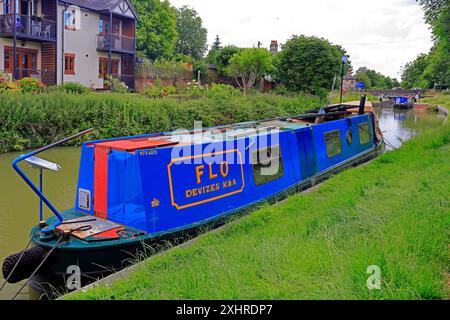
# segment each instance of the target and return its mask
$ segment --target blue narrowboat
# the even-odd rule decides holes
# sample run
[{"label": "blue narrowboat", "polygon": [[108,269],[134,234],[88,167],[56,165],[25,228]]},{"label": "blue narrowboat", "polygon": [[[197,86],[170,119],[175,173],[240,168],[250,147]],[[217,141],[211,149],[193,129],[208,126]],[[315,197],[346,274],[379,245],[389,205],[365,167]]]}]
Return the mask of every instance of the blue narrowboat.
[{"label": "blue narrowboat", "polygon": [[[54,275],[65,277],[68,266],[77,265],[85,277],[94,278],[125,266],[124,262],[150,245],[164,239],[185,234],[204,226],[222,222],[231,215],[266,201],[275,201],[290,193],[306,189],[348,166],[354,166],[373,158],[382,151],[382,139],[375,113],[361,101],[360,106],[342,104],[311,111],[299,116],[271,119],[210,128],[202,128],[86,142],[82,144],[75,207],[62,212],[58,211],[42,192],[42,188],[35,186],[21,170],[19,164],[22,160],[41,171],[58,170],[60,166],[36,157],[37,154],[68,140],[72,137],[22,156],[13,162],[13,167],[41,199],[41,205],[47,205],[55,215],[33,227],[31,231],[31,248],[6,258],[3,267],[4,278],[13,283],[31,275],[36,278]],[[19,263],[21,259],[27,264]]]},{"label": "blue narrowboat", "polygon": [[413,99],[412,97],[402,96],[390,96],[389,99],[394,108],[399,109],[409,109],[413,108]]}]

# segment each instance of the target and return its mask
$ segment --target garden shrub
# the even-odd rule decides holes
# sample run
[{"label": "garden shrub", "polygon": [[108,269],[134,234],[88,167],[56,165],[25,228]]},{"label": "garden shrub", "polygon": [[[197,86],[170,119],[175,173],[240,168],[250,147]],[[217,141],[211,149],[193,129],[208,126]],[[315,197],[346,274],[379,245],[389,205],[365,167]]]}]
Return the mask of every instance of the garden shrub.
[{"label": "garden shrub", "polygon": [[154,84],[156,85],[150,84],[148,85],[145,91],[145,95],[150,98],[161,98],[167,96],[168,94],[164,87],[157,83]]},{"label": "garden shrub", "polygon": [[19,92],[19,88],[17,82],[7,81],[0,81],[0,94],[3,94],[9,92]]},{"label": "garden shrub", "polygon": [[104,82],[104,84],[108,87],[111,92],[118,93],[126,93],[130,91],[130,90],[126,84],[116,77],[115,77],[111,75],[106,75]]},{"label": "garden shrub", "polygon": [[195,98],[199,98],[204,96],[205,94],[205,88],[199,83],[195,80],[191,81],[192,82],[187,83],[186,87],[185,92],[188,97]]},{"label": "garden shrub", "polygon": [[8,74],[4,72],[0,71],[0,83],[5,82],[10,82],[11,80],[9,74]]},{"label": "garden shrub", "polygon": [[[142,95],[111,93],[99,93],[87,91],[84,95],[53,90],[48,93],[35,94],[31,93],[3,93],[0,102],[0,153],[42,146],[93,126],[96,130],[86,138],[90,140],[133,135],[171,130],[182,128],[189,129],[193,127],[195,121],[202,121],[204,127],[268,118],[278,116],[298,114],[306,110],[321,106],[321,100],[314,96],[300,95],[293,98],[271,95],[242,96],[238,95],[223,99],[203,97],[199,99],[180,100],[168,98],[158,99],[150,99]],[[72,144],[80,144],[79,139]]]},{"label": "garden shrub", "polygon": [[60,92],[78,94],[84,94],[88,92],[90,90],[89,89],[80,83],[74,82],[68,82],[63,84],[62,84],[57,87]]},{"label": "garden shrub", "polygon": [[165,96],[176,94],[178,90],[176,89],[178,88],[173,85],[165,86],[163,86],[160,79],[156,79],[155,84],[149,84],[146,89],[144,93],[147,97],[154,98],[158,98],[167,97]]},{"label": "garden shrub", "polygon": [[213,99],[221,100],[222,99],[228,99],[235,96],[240,96],[241,94],[240,90],[230,85],[222,84],[212,84],[211,87],[207,88],[206,93],[206,97]]},{"label": "garden shrub", "polygon": [[22,93],[39,93],[42,88],[44,87],[42,83],[38,79],[30,77],[26,77],[16,81],[18,87]]}]

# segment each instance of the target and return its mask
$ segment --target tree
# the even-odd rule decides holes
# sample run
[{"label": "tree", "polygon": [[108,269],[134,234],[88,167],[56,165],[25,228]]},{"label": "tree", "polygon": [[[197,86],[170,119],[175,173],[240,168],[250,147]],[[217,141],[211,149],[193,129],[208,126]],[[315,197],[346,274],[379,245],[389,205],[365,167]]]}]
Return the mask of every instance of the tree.
[{"label": "tree", "polygon": [[215,64],[220,75],[221,74],[226,74],[227,67],[229,66],[230,60],[233,56],[242,51],[242,50],[243,49],[233,45],[229,45],[222,48],[220,48],[216,50],[211,50],[208,55],[207,60],[210,63]]},{"label": "tree", "polygon": [[244,49],[231,57],[227,71],[229,75],[233,76],[245,95],[247,94],[249,89],[254,85],[256,81],[273,70],[272,58],[272,54],[265,49],[253,48]]},{"label": "tree", "polygon": [[370,78],[366,73],[360,72],[356,72],[355,75],[356,81],[364,83],[364,87],[367,89],[373,88],[372,87],[372,83]]},{"label": "tree", "polygon": [[408,63],[402,68],[401,75],[402,83],[402,87],[407,88],[419,87],[427,89],[430,85],[427,80],[423,77],[425,69],[426,69],[429,63],[427,54],[421,54],[413,61]]},{"label": "tree", "polygon": [[414,79],[415,82],[427,82],[429,88],[435,87],[440,88],[445,88],[449,86],[450,82],[450,14],[450,2],[447,0],[418,0],[425,13],[425,21],[430,25],[433,32],[435,44],[431,50],[427,58],[427,65],[423,71],[419,78]]},{"label": "tree", "polygon": [[213,44],[211,50],[218,50],[222,48],[220,40],[219,35],[217,35]]},{"label": "tree", "polygon": [[433,88],[442,89],[448,88],[450,84],[450,46],[441,41],[436,46],[432,48],[428,56],[428,64],[424,72],[423,77],[429,84],[429,88]]},{"label": "tree", "polygon": [[177,38],[176,17],[175,8],[173,8],[167,0],[162,1],[158,0],[131,0],[140,17],[140,20],[137,26],[136,44],[138,53],[148,58],[153,59],[164,57],[169,57],[173,54],[175,47]]},{"label": "tree", "polygon": [[367,89],[375,88],[382,89],[391,89],[394,87],[399,86],[398,80],[383,75],[375,70],[369,69],[366,67],[361,67],[355,72],[355,76],[357,81],[364,82]]},{"label": "tree", "polygon": [[419,4],[421,5],[425,12],[425,21],[432,26],[439,24],[439,20],[445,12],[449,10],[449,5],[448,0],[418,0]]},{"label": "tree", "polygon": [[203,23],[197,12],[194,9],[184,6],[177,10],[176,17],[176,25],[178,34],[178,38],[176,46],[176,53],[179,54],[189,55],[196,59],[201,59],[204,55],[207,49],[207,29],[203,27]]},{"label": "tree", "polygon": [[[276,75],[277,80],[286,87],[289,91],[304,91],[309,93],[323,95],[330,90],[335,76],[339,76],[340,72],[342,56],[346,53],[342,47],[331,44],[328,40],[316,37],[294,36],[282,46],[282,51],[275,57],[275,65],[277,70]],[[352,63],[348,63],[343,73],[346,74]]]}]

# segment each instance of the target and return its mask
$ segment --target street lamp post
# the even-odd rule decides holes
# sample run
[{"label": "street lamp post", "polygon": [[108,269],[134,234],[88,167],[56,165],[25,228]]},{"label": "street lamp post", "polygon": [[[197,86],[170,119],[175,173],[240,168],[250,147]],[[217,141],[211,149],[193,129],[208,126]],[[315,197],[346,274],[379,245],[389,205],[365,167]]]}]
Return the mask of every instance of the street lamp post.
[{"label": "street lamp post", "polygon": [[340,102],[342,105],[343,94],[343,90],[344,66],[347,61],[348,61],[349,57],[348,55],[344,55],[342,58],[341,71],[341,73],[340,78],[341,76],[340,83]]}]

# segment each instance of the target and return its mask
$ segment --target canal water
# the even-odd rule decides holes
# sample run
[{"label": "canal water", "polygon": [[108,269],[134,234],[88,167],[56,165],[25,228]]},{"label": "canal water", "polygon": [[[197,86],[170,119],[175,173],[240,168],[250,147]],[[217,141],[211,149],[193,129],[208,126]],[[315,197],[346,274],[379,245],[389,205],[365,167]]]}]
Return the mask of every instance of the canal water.
[{"label": "canal water", "polygon": [[[29,229],[39,221],[38,202],[37,198],[11,168],[11,161],[24,152],[0,154],[0,264],[6,256],[19,251],[25,246],[29,238]],[[46,172],[44,176],[44,191],[59,210],[63,210],[74,206],[77,177],[79,165],[80,148],[65,147],[50,150],[42,154],[43,158],[61,165],[61,172]],[[380,122],[380,126],[388,143],[396,148],[409,139],[420,133],[422,129],[440,125],[444,122],[445,117],[436,113],[418,110],[401,111],[390,108],[377,109]],[[17,291],[22,283],[17,284],[8,284],[0,294],[0,299],[10,299]],[[27,285],[17,299],[39,299],[41,295]],[[34,178],[34,183],[38,183],[38,172],[24,166],[27,175]],[[49,210],[45,210],[46,216],[50,215]],[[3,284],[3,279],[0,274],[0,280]]]},{"label": "canal water", "polygon": [[409,140],[418,134],[424,129],[431,128],[442,125],[446,118],[446,116],[441,113],[431,112],[425,109],[401,110],[390,108],[375,108],[377,116],[378,114],[381,129],[383,132],[383,136],[387,144],[386,148],[389,150],[400,147],[405,141]]}]

